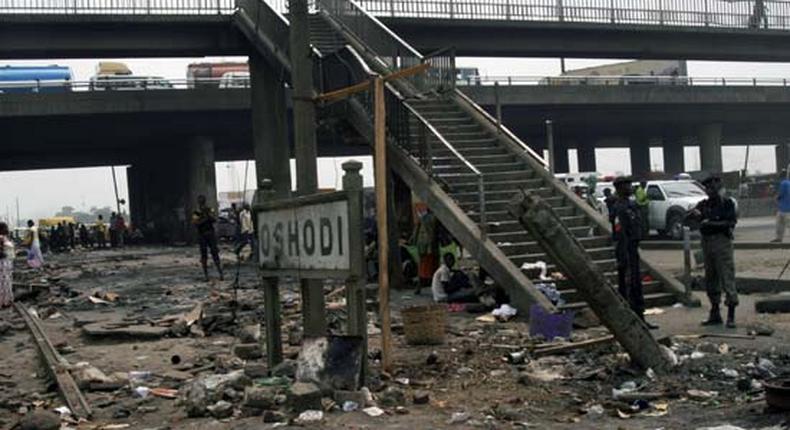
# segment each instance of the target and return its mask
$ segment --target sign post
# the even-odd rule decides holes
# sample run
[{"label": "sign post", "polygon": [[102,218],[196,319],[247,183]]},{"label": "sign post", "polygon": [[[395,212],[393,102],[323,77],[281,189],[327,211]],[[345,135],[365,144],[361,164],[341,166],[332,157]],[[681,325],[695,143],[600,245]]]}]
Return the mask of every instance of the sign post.
[{"label": "sign post", "polygon": [[[268,365],[272,367],[282,362],[281,311],[279,293],[279,278],[290,276],[300,280],[308,279],[321,280],[329,278],[346,280],[348,323],[348,334],[362,337],[366,355],[367,346],[367,323],[364,292],[365,270],[363,235],[361,162],[349,161],[344,164],[343,191],[315,194],[280,200],[272,200],[271,181],[264,180],[262,192],[256,196],[254,207],[259,245],[260,273],[264,290],[265,334]],[[318,315],[305,315],[306,319],[325,318],[323,311]],[[363,379],[367,368],[366,359],[363,359]],[[303,312],[311,312],[310,308],[303,308]]]}]

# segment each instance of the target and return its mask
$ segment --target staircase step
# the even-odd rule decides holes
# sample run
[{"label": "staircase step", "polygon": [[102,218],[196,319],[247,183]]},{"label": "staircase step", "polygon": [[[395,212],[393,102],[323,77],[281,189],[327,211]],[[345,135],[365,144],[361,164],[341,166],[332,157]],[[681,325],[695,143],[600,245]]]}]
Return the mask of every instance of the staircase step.
[{"label": "staircase step", "polygon": [[[658,292],[659,293],[645,294],[645,303],[646,307],[653,307],[670,306],[678,301],[673,293]],[[588,307],[587,302],[575,302],[571,303],[557,307],[561,310],[572,310],[577,311]]]},{"label": "staircase step", "polygon": [[[498,155],[464,156],[465,159],[474,166],[496,164],[509,164],[516,163],[517,159],[515,155],[509,154],[498,154]],[[434,154],[433,161],[433,166],[438,166],[459,165],[463,163],[462,159],[453,155],[444,157]]]},{"label": "staircase step", "polygon": [[[487,201],[509,201],[522,187],[515,186],[509,189],[505,188],[491,190],[491,189],[485,191],[485,197]],[[478,203],[480,193],[476,192],[459,192],[451,191],[451,197],[462,204],[467,203]],[[536,188],[529,190],[541,197],[546,198],[556,197],[556,190],[552,188]]]},{"label": "staircase step", "polygon": [[[579,291],[573,288],[564,290],[560,290],[562,298],[568,303],[572,303],[579,302],[583,301],[583,298]],[[663,285],[659,282],[654,281],[647,283],[643,283],[643,291],[645,295],[660,293],[664,293],[663,289]],[[616,279],[615,279],[612,285],[616,290]]]},{"label": "staircase step", "polygon": [[[546,261],[550,258],[543,252],[538,253],[515,255],[509,256],[510,260],[520,268],[524,263],[533,263],[539,261]],[[608,247],[602,248],[594,248],[586,250],[590,257],[597,261],[601,261],[614,259],[614,248]]]},{"label": "staircase step", "polygon": [[[511,152],[504,148],[496,146],[470,147],[465,148],[456,146],[451,143],[454,149],[463,156],[468,158],[471,157],[492,156],[505,155],[511,155]],[[432,147],[434,157],[454,157],[454,154],[444,144],[437,144]]]},{"label": "staircase step", "polygon": [[[519,171],[526,168],[523,162],[514,162],[512,163],[478,164],[473,166],[479,171],[483,173],[510,172]],[[460,164],[442,165],[434,165],[434,173],[443,176],[451,174],[473,174],[469,167],[459,163]]]},{"label": "staircase step", "polygon": [[[497,232],[489,230],[489,237],[495,244],[500,243],[514,243],[534,241],[536,239],[529,233],[523,229],[520,231],[511,231]],[[589,228],[585,227],[573,227],[569,229],[575,237],[580,238],[591,237]],[[593,230],[593,236],[599,236],[600,234]]]},{"label": "staircase step", "polygon": [[[484,179],[484,188],[486,192],[491,191],[511,191],[515,193],[518,190],[522,188],[538,188],[544,183],[543,179],[539,178],[511,181],[491,181]],[[451,194],[470,193],[478,193],[478,181],[471,182],[453,183],[451,187]]]},{"label": "staircase step", "polygon": [[[525,254],[544,253],[543,249],[537,241],[527,241],[529,242],[514,243],[508,242],[496,244],[506,255],[518,255]],[[580,243],[587,249],[591,249],[609,247],[611,243],[609,236],[598,236],[579,239]]]}]

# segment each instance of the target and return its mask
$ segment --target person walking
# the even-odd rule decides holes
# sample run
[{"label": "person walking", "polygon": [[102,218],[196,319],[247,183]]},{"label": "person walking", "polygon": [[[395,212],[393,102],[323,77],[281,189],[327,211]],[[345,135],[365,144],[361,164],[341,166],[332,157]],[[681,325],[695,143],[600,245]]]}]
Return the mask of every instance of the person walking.
[{"label": "person walking", "polygon": [[784,179],[780,182],[777,198],[778,207],[776,223],[776,238],[771,242],[778,243],[784,242],[783,241],[786,230],[788,217],[790,219],[790,176],[786,172]]},{"label": "person walking", "polygon": [[9,228],[6,223],[0,221],[0,308],[5,308],[11,306],[14,300],[13,289],[13,264],[15,256],[14,243],[11,241]]},{"label": "person walking", "polygon": [[254,229],[250,207],[246,202],[239,213],[239,227],[240,225],[239,238],[236,248],[236,254],[240,255],[241,251],[248,245],[250,246],[252,255],[251,256],[252,260],[256,258],[256,251],[254,235]]},{"label": "person walking", "polygon": [[644,321],[648,328],[656,329],[659,327],[645,320],[644,314],[645,308],[639,252],[639,243],[642,237],[642,224],[641,213],[637,204],[631,198],[633,191],[630,178],[620,177],[614,181],[616,196],[610,216],[613,226],[613,239],[615,243],[615,254],[617,263],[618,281],[618,291],[630,306],[634,313]]},{"label": "person walking", "polygon": [[214,225],[217,219],[213,209],[207,206],[206,196],[200,195],[197,199],[198,206],[192,215],[192,224],[196,226],[198,237],[198,241],[200,252],[200,260],[206,281],[209,281],[208,268],[208,256],[209,250],[219,275],[219,279],[224,280],[223,272],[221,264]]},{"label": "person walking", "polygon": [[702,247],[705,270],[705,287],[711,306],[708,319],[701,324],[705,326],[721,325],[723,323],[720,310],[722,292],[725,296],[725,304],[728,309],[726,324],[727,328],[735,328],[735,310],[739,302],[735,281],[735,274],[733,244],[733,231],[737,223],[737,215],[734,201],[730,198],[723,195],[721,179],[715,175],[711,175],[702,182],[705,187],[708,198],[700,202],[688,217],[700,225],[699,229],[702,236]]},{"label": "person walking", "polygon": [[28,233],[25,242],[28,248],[27,262],[29,266],[36,269],[42,267],[44,263],[44,259],[41,250],[41,246],[38,227],[36,227],[34,221],[28,220],[27,224],[28,226]]},{"label": "person walking", "polygon": [[96,235],[96,243],[98,248],[103,249],[107,247],[107,237],[108,235],[107,226],[105,223],[102,215],[98,215],[94,228]]}]

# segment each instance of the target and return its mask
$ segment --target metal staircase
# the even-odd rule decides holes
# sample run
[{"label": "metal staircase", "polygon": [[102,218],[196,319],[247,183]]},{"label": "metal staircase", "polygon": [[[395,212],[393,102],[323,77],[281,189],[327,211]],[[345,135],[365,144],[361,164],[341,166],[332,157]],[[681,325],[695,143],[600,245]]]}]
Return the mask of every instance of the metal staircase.
[{"label": "metal staircase", "polygon": [[[555,309],[533,285],[540,280],[527,278],[520,268],[524,263],[547,261],[550,270],[557,270],[538,244],[506,210],[510,198],[521,189],[527,189],[545,198],[580,241],[598,266],[614,280],[616,276],[614,253],[606,220],[546,171],[544,160],[456,88],[454,54],[449,50],[424,57],[351,0],[317,0],[318,12],[310,18],[311,38],[319,60],[329,62],[329,54],[335,54],[346,68],[354,68],[359,80],[373,73],[384,75],[425,62],[432,64],[426,75],[397,80],[387,85],[388,156],[392,168],[433,211],[436,216],[498,283],[508,291],[514,304],[524,311],[534,302],[550,310]],[[241,0],[237,23],[248,36],[262,39],[255,43],[269,58],[282,59],[271,47],[287,53],[287,46],[276,46],[277,41],[287,40],[287,19],[270,8],[262,13],[261,8],[268,5],[260,0]],[[647,306],[671,304],[683,296],[684,289],[678,281],[644,261],[643,268],[654,280],[645,284]],[[371,137],[371,107],[368,95],[350,99],[341,111],[363,137]],[[562,309],[580,309],[586,305],[568,282],[558,284],[567,303]],[[334,69],[328,65],[320,68],[326,76]],[[262,28],[261,15],[270,26]],[[321,82],[332,81],[328,75]]]}]

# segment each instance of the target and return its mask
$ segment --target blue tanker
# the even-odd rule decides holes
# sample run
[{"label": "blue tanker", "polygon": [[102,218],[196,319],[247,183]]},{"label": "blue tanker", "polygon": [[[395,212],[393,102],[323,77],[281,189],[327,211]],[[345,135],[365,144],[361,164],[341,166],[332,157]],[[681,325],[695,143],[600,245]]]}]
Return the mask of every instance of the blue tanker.
[{"label": "blue tanker", "polygon": [[61,93],[71,91],[72,73],[69,67],[53,65],[49,66],[15,66],[8,65],[4,66],[0,66],[0,93]]}]

